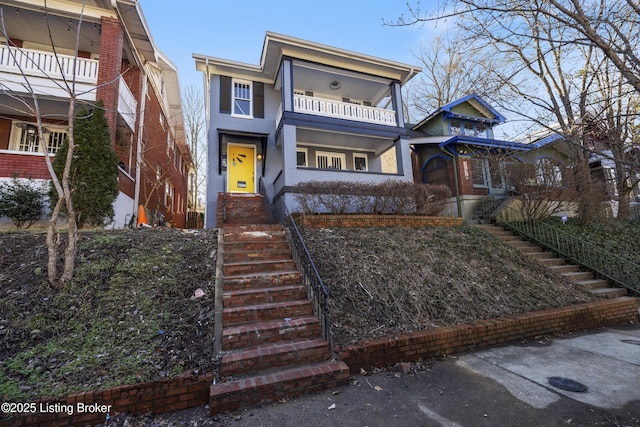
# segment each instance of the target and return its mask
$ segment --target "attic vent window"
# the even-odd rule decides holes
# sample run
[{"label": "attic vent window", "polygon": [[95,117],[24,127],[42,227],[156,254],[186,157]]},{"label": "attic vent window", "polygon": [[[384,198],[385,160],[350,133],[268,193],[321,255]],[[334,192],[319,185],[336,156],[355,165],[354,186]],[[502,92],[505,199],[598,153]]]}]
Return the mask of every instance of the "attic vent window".
[{"label": "attic vent window", "polygon": [[332,81],[329,86],[331,90],[337,90],[341,88],[341,83],[338,81]]}]

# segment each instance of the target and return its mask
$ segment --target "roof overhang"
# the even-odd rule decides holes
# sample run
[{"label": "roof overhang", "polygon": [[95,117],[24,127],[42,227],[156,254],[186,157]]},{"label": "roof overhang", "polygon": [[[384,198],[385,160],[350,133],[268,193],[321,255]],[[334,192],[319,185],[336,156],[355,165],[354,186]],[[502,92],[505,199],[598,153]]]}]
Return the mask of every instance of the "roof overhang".
[{"label": "roof overhang", "polygon": [[137,0],[112,0],[112,4],[123,24],[126,33],[134,48],[142,60],[142,64],[147,61],[154,62],[158,61],[157,54],[157,50],[154,43],[147,23],[142,11],[141,6]]},{"label": "roof overhang", "polygon": [[442,149],[455,156],[466,154],[459,151],[458,147],[463,146],[469,149],[468,154],[482,150],[490,152],[497,152],[528,151],[533,148],[531,145],[502,140],[481,138],[459,135],[454,136],[427,136],[419,138],[411,138],[410,143],[414,145],[427,145],[425,144],[437,145]]},{"label": "roof overhang", "polygon": [[289,57],[339,68],[373,75],[386,78],[404,83],[421,71],[420,67],[401,63],[371,56],[272,32],[267,32],[265,37],[259,65],[255,65],[197,54],[193,54],[198,70],[206,73],[250,78],[254,80],[274,84],[283,57]]}]

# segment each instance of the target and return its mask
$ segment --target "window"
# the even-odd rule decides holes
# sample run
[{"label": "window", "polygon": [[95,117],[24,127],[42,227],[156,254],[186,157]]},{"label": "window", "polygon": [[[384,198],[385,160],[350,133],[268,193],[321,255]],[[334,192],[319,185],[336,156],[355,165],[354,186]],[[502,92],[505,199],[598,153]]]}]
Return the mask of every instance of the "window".
[{"label": "window", "polygon": [[366,154],[354,154],[353,156],[354,166],[354,170],[359,171],[368,171],[367,156]]},{"label": "window", "polygon": [[467,136],[475,136],[474,124],[471,122],[464,122],[464,135]]},{"label": "window", "polygon": [[461,135],[462,133],[461,125],[460,121],[450,121],[450,135]]},{"label": "window", "polygon": [[171,212],[173,211],[174,188],[175,187],[171,184],[167,182],[168,183],[165,183],[165,192],[164,203],[167,208],[168,211]]},{"label": "window", "polygon": [[548,158],[541,158],[537,160],[536,177],[536,183],[542,185],[556,187],[562,186],[563,183],[562,172],[560,165],[552,159]]},{"label": "window", "polygon": [[[14,125],[13,133],[14,137],[14,149],[20,151],[38,153],[42,152],[40,148],[40,140],[36,130],[34,129],[36,133],[30,136],[26,124],[20,124],[20,127]],[[46,142],[49,154],[55,154],[61,146],[64,141],[67,137],[67,133],[65,128],[43,128],[43,135]]]},{"label": "window", "polygon": [[346,169],[346,158],[345,154],[340,153],[320,152],[316,152],[316,167],[324,169]]},{"label": "window", "polygon": [[232,115],[247,117],[252,117],[252,86],[251,82],[238,80],[233,80],[233,90]]},{"label": "window", "polygon": [[478,123],[476,126],[476,133],[477,137],[484,138],[488,138],[488,134],[486,125],[482,123]]},{"label": "window", "polygon": [[308,150],[305,148],[297,148],[296,151],[296,161],[297,167],[308,167],[307,161],[308,155]]}]

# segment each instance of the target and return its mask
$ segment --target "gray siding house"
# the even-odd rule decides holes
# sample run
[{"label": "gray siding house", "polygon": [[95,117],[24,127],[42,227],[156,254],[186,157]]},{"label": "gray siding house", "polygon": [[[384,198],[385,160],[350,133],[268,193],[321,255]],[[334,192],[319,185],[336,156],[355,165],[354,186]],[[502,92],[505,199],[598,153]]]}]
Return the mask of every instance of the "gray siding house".
[{"label": "gray siding house", "polygon": [[216,211],[219,192],[257,193],[261,187],[271,203],[282,197],[290,211],[295,211],[297,207],[292,192],[297,184],[312,181],[344,181],[376,183],[392,180],[413,182],[408,134],[403,119],[401,87],[419,72],[420,68],[283,35],[267,32],[258,65],[194,54],[197,69],[205,74],[206,109],[208,144],[208,180],[205,227],[216,227]]}]

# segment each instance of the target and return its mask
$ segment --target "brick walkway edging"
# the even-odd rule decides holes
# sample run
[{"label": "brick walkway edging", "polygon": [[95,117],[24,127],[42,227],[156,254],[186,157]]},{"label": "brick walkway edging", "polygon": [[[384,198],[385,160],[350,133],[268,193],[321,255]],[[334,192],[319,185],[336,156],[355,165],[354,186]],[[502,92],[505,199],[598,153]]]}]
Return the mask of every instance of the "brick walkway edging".
[{"label": "brick walkway edging", "polygon": [[[450,354],[540,335],[575,332],[603,327],[640,322],[638,310],[639,298],[622,297],[584,304],[450,326],[403,334],[392,338],[388,337],[335,349],[353,373],[357,373],[361,368],[368,369],[372,366],[382,367],[401,362],[415,361],[424,358]],[[151,381],[139,384],[121,386],[102,391],[79,392],[60,399],[41,401],[47,404],[58,403],[64,405],[91,404],[112,405],[111,414],[126,412],[145,413],[149,412],[163,413],[209,404],[209,389],[213,378],[213,374],[193,375],[186,373],[178,378],[161,381]],[[84,426],[103,422],[106,414],[99,412],[69,415],[62,412],[23,416],[0,420],[0,426],[22,427],[47,425],[64,426]]]},{"label": "brick walkway edging", "polygon": [[400,362],[406,362],[456,353],[541,335],[560,334],[639,322],[640,316],[638,309],[640,298],[621,297],[560,308],[514,315],[506,317],[460,324],[398,335],[397,337],[384,337],[376,340],[335,348],[341,359],[349,366],[352,373],[358,373],[361,368],[367,370],[373,366],[384,367]]}]

